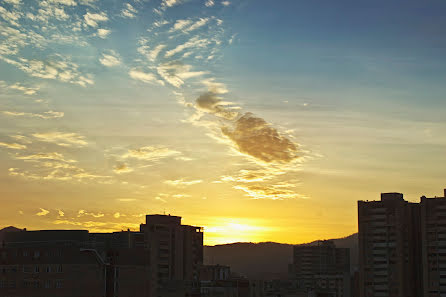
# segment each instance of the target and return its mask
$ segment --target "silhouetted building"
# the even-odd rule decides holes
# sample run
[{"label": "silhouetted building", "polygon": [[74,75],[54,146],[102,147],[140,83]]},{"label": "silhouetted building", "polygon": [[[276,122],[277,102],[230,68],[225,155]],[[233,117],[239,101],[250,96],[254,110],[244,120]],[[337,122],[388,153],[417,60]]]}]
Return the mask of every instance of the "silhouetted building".
[{"label": "silhouetted building", "polygon": [[421,211],[421,239],[423,282],[423,291],[425,297],[435,297],[446,296],[446,197],[446,189],[443,197],[437,198],[431,198],[421,197],[421,201],[420,205]]},{"label": "silhouetted building", "polygon": [[320,241],[315,244],[303,245],[295,246],[293,252],[293,262],[292,271],[295,280],[297,280],[299,287],[307,292],[314,292],[314,294],[327,294],[332,297],[350,297],[350,256],[349,249],[345,248],[336,248],[332,241]]},{"label": "silhouetted building", "polygon": [[360,267],[359,276],[361,297],[374,297],[378,296],[399,297],[421,297],[421,274],[420,227],[419,204],[405,201],[402,193],[382,193],[380,201],[358,201],[359,253],[359,261]]},{"label": "silhouetted building", "polygon": [[203,228],[185,225],[181,225],[181,217],[167,215],[146,215],[146,224],[141,224],[140,231],[144,233],[145,245],[150,250],[150,255],[152,287],[152,292],[153,296],[161,297],[176,296],[192,296],[199,295],[200,289],[200,280],[199,276],[200,268],[203,263]]},{"label": "silhouetted building", "polygon": [[[202,263],[203,235],[201,228],[175,224],[175,232],[168,232],[168,243],[164,241],[163,221],[170,222],[173,217],[179,224],[182,218],[158,215],[146,217],[146,224],[141,224],[141,232],[90,233],[85,230],[64,230],[22,231],[5,233],[0,246],[0,296],[87,297],[143,297],[192,296],[199,278],[199,267]],[[165,257],[168,265],[164,268]]]}]

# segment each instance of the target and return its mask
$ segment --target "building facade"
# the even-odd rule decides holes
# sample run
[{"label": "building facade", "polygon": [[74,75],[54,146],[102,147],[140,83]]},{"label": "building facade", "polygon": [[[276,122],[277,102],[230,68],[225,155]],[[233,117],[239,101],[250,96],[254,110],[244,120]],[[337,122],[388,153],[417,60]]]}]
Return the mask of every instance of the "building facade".
[{"label": "building facade", "polygon": [[437,198],[431,198],[421,197],[420,210],[421,208],[421,241],[423,277],[423,292],[425,297],[439,297],[446,296],[446,197],[446,189],[443,197]]},{"label": "building facade", "polygon": [[[161,215],[146,217],[146,224],[141,225],[141,232],[126,231],[110,233],[90,233],[86,230],[56,230],[30,231],[22,230],[3,234],[0,244],[0,296],[73,297],[183,297],[194,296],[194,289],[199,282],[199,268],[202,264],[203,252],[203,228],[181,225],[181,218]],[[173,219],[176,224],[171,224]]]},{"label": "building facade", "polygon": [[316,294],[327,294],[333,297],[350,297],[350,256],[349,249],[343,248],[336,248],[335,244],[331,241],[320,241],[313,244],[295,246],[293,252],[293,260],[292,271],[294,278],[298,283],[298,287],[307,292],[313,292]]},{"label": "building facade", "polygon": [[405,201],[402,193],[382,193],[380,201],[358,201],[359,257],[359,285],[360,297],[439,297],[446,296],[446,199],[443,197],[427,198],[423,196],[420,203],[413,203]]}]

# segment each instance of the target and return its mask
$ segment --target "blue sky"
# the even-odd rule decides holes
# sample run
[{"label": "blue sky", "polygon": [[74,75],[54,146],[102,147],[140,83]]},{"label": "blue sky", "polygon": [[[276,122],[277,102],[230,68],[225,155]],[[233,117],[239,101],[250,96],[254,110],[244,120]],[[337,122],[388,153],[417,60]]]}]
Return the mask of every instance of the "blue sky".
[{"label": "blue sky", "polygon": [[0,225],[14,225],[31,228],[85,228],[94,231],[107,231],[128,228],[137,229],[143,214],[168,212],[185,217],[186,222],[207,227],[207,243],[272,240],[297,243],[316,239],[347,235],[356,231],[356,199],[376,199],[381,191],[402,191],[412,202],[422,195],[432,196],[441,192],[446,172],[443,165],[446,155],[444,81],[446,77],[444,48],[445,4],[440,1],[376,1],[368,3],[353,1],[262,1],[182,0],[121,1],[89,0],[51,0],[39,1],[5,0],[0,3],[0,178],[2,203],[7,206],[0,213]]}]

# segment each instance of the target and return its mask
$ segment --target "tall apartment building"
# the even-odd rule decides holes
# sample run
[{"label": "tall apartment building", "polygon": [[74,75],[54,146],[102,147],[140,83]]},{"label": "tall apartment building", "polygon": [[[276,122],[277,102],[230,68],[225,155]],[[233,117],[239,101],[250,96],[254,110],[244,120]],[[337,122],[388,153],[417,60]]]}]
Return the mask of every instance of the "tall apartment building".
[{"label": "tall apartment building", "polygon": [[331,241],[320,241],[310,245],[299,245],[294,247],[293,254],[293,260],[292,271],[294,278],[298,282],[298,286],[308,292],[312,292],[319,295],[324,294],[331,297],[350,297],[350,256],[349,249],[345,248],[336,248],[335,244]]},{"label": "tall apartment building", "polygon": [[421,208],[421,239],[423,282],[423,292],[425,297],[439,297],[446,296],[446,197],[446,189],[443,197],[437,198],[431,198],[421,197],[420,210]]},{"label": "tall apartment building", "polygon": [[[203,249],[203,237],[202,228],[180,225],[181,217],[158,216],[147,216],[146,223],[141,225],[142,232],[125,231],[110,233],[90,233],[86,230],[58,230],[28,231],[22,230],[3,234],[0,244],[0,296],[95,297],[164,297],[173,296],[177,297],[194,296],[194,280],[199,278],[199,267],[202,263]],[[164,232],[165,222],[171,222],[173,217],[176,223],[169,227],[173,232]],[[159,283],[165,285],[160,288]]]},{"label": "tall apartment building", "polygon": [[140,230],[144,235],[146,248],[150,250],[151,277],[154,281],[152,285],[152,295],[158,297],[181,296],[192,296],[199,295],[200,291],[200,280],[199,278],[200,268],[203,263],[203,228],[193,226],[181,225],[181,217],[167,215],[146,215],[146,224],[141,224]]},{"label": "tall apartment building", "polygon": [[359,255],[359,281],[360,297],[378,297],[382,296],[395,297],[439,297],[446,296],[446,199],[442,197],[431,198],[421,197],[421,203],[413,203],[405,201],[401,193],[383,193],[380,201],[358,201]]},{"label": "tall apartment building", "polygon": [[360,267],[359,276],[361,297],[420,297],[421,277],[421,268],[418,260],[421,256],[419,247],[420,237],[419,225],[420,221],[418,204],[405,201],[402,193],[382,193],[380,201],[358,201],[359,255],[359,263]]}]

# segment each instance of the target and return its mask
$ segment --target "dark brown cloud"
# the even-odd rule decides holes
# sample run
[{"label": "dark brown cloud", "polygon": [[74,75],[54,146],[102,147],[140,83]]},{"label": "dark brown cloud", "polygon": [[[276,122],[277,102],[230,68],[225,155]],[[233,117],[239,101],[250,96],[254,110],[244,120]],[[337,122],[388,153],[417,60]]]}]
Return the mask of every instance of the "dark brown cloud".
[{"label": "dark brown cloud", "polygon": [[223,134],[233,141],[240,152],[247,154],[260,160],[269,163],[288,163],[298,158],[298,148],[296,144],[281,134],[263,119],[255,116],[251,113],[245,113],[242,117],[238,118],[235,122],[234,128],[224,127],[222,129]]},{"label": "dark brown cloud", "polygon": [[229,106],[227,106],[231,104],[230,103],[222,101],[221,98],[212,92],[208,92],[203,94],[196,99],[196,104],[197,108],[204,111],[226,119],[231,120],[235,119],[239,114],[239,113]]}]

